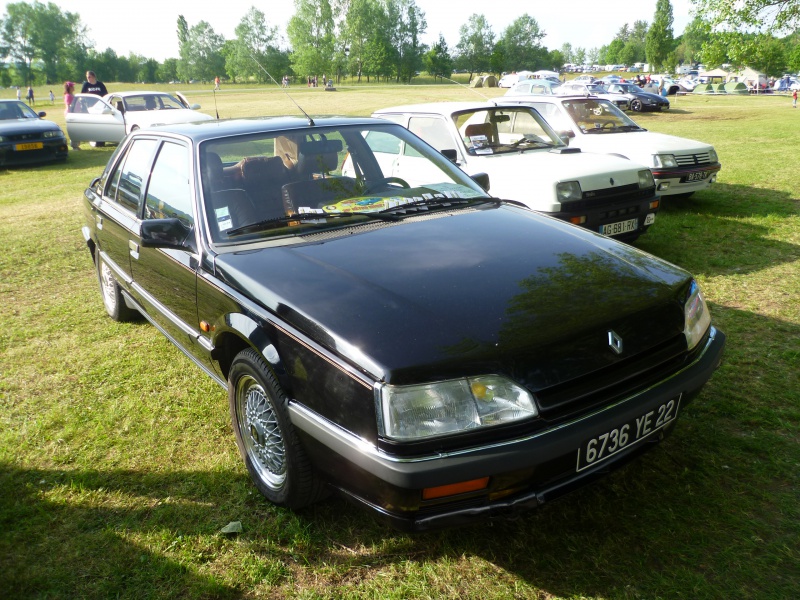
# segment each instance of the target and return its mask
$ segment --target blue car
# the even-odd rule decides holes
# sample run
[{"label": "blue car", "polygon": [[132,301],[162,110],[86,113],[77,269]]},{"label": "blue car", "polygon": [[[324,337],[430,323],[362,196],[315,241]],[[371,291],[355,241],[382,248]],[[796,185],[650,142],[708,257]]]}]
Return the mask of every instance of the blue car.
[{"label": "blue car", "polygon": [[2,100],[0,104],[0,167],[67,160],[68,151],[67,140],[62,130],[56,123],[43,119],[45,112],[36,112],[20,100]]},{"label": "blue car", "polygon": [[656,111],[667,110],[671,107],[668,99],[657,94],[646,91],[635,84],[629,83],[616,83],[606,86],[610,92],[626,95],[629,99],[630,103],[630,109],[637,112],[648,111],[646,110]]}]

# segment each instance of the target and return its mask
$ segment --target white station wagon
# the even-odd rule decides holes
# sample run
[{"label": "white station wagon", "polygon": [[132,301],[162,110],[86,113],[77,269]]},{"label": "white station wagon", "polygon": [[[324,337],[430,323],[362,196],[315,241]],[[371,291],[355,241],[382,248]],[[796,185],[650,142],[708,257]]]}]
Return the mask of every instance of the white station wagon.
[{"label": "white station wagon", "polygon": [[[372,115],[401,124],[448,157],[469,175],[488,174],[491,192],[496,197],[519,202],[532,209],[603,234],[631,241],[646,231],[654,221],[659,202],[651,172],[644,166],[630,160],[608,155],[584,153],[565,144],[539,113],[524,106],[499,106],[493,102],[448,102],[400,106],[378,110]],[[424,166],[414,150],[398,142],[384,143],[379,134],[370,132],[367,141],[384,171],[410,182],[424,175],[420,171]]]},{"label": "white station wagon", "polygon": [[503,104],[529,106],[535,108],[561,136],[569,138],[569,146],[588,152],[602,152],[625,157],[648,166],[652,171],[660,195],[676,198],[687,198],[696,191],[708,188],[716,179],[717,174],[721,168],[716,151],[712,145],[700,141],[648,131],[638,125],[629,117],[610,102],[596,97],[514,96],[502,98]]}]

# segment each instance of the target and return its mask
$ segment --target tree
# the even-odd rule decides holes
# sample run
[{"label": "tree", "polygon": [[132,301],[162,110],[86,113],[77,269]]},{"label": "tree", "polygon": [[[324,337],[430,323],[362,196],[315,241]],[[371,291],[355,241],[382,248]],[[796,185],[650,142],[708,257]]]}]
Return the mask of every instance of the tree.
[{"label": "tree", "polygon": [[470,82],[473,74],[488,70],[490,65],[490,57],[492,53],[495,37],[491,27],[487,21],[484,15],[472,14],[466,23],[459,28],[459,41],[456,47],[457,56],[456,63],[459,68],[464,68],[470,73]]},{"label": "tree", "polygon": [[333,16],[332,8],[329,0],[295,0],[295,14],[290,20],[287,27],[287,34],[293,50],[292,57],[292,66],[295,73],[305,76],[316,76],[331,72],[332,57],[334,53]]},{"label": "tree", "polygon": [[683,62],[691,64],[700,62],[703,48],[710,40],[711,35],[709,23],[699,16],[696,16],[686,27],[680,39],[678,50],[678,56]]},{"label": "tree", "polygon": [[673,23],[673,15],[672,6],[669,0],[657,0],[655,13],[652,26],[649,29],[646,36],[645,46],[647,61],[653,67],[657,69],[665,65],[667,61],[667,56],[674,50],[674,40],[672,27]]},{"label": "tree", "polygon": [[394,73],[397,80],[408,82],[422,66],[422,57],[427,48],[418,38],[425,33],[427,26],[424,13],[416,4],[415,0],[386,0],[386,11],[389,23],[394,25],[389,30],[389,39],[391,46],[397,51],[391,54],[395,57],[394,64]]},{"label": "tree", "polygon": [[11,3],[6,6],[6,16],[2,21],[0,32],[0,56],[9,58],[23,77],[22,83],[32,83],[32,66],[34,61],[41,62],[45,83],[52,83],[63,79],[73,68],[69,63],[70,49],[81,45],[81,40],[85,34],[85,28],[81,22],[78,14],[67,12],[63,13],[55,4],[35,1],[29,4],[25,2]]},{"label": "tree", "polygon": [[513,21],[504,31],[501,38],[503,48],[504,60],[502,71],[515,71],[525,69],[535,69],[541,67],[546,55],[546,51],[541,44],[541,40],[547,35],[540,28],[536,20],[528,14],[524,14]]},{"label": "tree", "polygon": [[236,37],[225,45],[223,53],[225,57],[225,73],[234,80],[252,78],[262,82],[270,80],[268,74],[278,81],[285,73],[286,67],[280,59],[280,52],[276,45],[277,35],[277,26],[268,26],[264,13],[252,6],[235,28]]},{"label": "tree", "polygon": [[695,7],[695,13],[702,16],[711,26],[714,31],[735,31],[771,30],[781,32],[792,31],[800,26],[800,2],[796,0],[691,0]]},{"label": "tree", "polygon": [[366,73],[365,65],[369,58],[368,53],[378,25],[384,20],[384,12],[376,0],[351,0],[347,7],[342,28],[342,34],[345,44],[347,60],[347,68],[350,73],[356,76],[359,82]]},{"label": "tree", "polygon": [[446,41],[440,32],[438,42],[423,56],[423,62],[425,70],[431,75],[446,78],[451,76],[453,69],[453,61],[449,53]]},{"label": "tree", "polygon": [[210,81],[220,74],[225,72],[225,61],[222,50],[225,41],[223,36],[216,34],[210,24],[205,21],[201,21],[189,29],[184,42],[180,44],[180,33],[179,37],[179,45],[180,53],[179,72],[180,78],[185,80],[198,79],[204,81]]}]

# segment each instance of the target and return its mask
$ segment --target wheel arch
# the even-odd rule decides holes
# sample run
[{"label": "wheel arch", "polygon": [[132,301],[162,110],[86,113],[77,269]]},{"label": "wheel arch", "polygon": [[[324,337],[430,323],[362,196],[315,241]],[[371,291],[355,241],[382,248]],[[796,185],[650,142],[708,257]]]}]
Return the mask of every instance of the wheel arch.
[{"label": "wheel arch", "polygon": [[227,381],[233,361],[239,353],[248,348],[252,349],[262,357],[270,368],[284,390],[288,395],[291,386],[285,367],[273,339],[268,334],[260,324],[247,315],[239,313],[226,316],[226,320],[230,328],[220,333],[214,341],[214,349],[211,357],[216,361],[223,376]]}]

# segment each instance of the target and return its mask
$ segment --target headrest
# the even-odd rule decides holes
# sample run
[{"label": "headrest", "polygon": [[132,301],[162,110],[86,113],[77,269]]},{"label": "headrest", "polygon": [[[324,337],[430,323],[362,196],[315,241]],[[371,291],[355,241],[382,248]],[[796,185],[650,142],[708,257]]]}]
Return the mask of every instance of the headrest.
[{"label": "headrest", "polygon": [[252,182],[264,182],[266,181],[285,178],[286,170],[282,160],[278,157],[270,157],[260,156],[258,157],[245,157],[238,163],[242,177],[245,181]]}]

